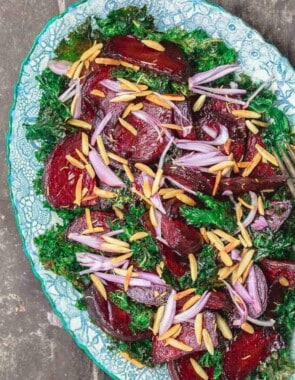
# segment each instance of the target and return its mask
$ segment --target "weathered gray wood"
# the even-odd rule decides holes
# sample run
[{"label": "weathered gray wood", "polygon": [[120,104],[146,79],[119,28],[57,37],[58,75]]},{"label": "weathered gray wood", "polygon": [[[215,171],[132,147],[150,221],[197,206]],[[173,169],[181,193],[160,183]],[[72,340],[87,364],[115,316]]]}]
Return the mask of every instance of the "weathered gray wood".
[{"label": "weathered gray wood", "polygon": [[[34,278],[28,262],[23,255],[10,204],[5,170],[0,170],[0,254],[1,258],[0,275],[0,375],[0,380],[59,380],[65,378],[73,380],[105,380],[109,378],[95,367],[82,351],[77,348],[72,339],[63,329],[53,316],[50,306],[41,291],[39,282]],[[5,160],[5,134],[7,129],[8,113],[11,104],[12,86],[16,82],[21,60],[28,52],[36,35],[41,29],[47,20],[59,11],[58,5],[62,6],[63,0],[0,0],[0,103],[1,107],[0,118],[0,161],[3,169]],[[294,0],[219,0],[218,3],[249,23],[279,48],[284,55],[288,56],[291,62],[295,63],[294,22],[295,4]],[[66,0],[66,6],[73,2]]]}]

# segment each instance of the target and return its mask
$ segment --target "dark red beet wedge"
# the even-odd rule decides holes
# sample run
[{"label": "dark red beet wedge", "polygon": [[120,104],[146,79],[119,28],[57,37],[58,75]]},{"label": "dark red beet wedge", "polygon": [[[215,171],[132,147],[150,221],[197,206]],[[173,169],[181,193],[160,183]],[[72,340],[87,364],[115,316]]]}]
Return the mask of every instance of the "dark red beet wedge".
[{"label": "dark red beet wedge", "polygon": [[[172,380],[203,380],[195,371],[191,364],[190,359],[191,358],[195,359],[198,362],[203,353],[197,352],[190,355],[185,356],[177,360],[173,360],[167,363],[168,371]],[[214,380],[214,370],[213,366],[208,368],[203,368],[208,376],[208,380]]]},{"label": "dark red beet wedge", "polygon": [[[62,208],[73,208],[77,206],[74,203],[76,197],[75,195],[76,185],[80,177],[82,178],[82,188],[87,188],[88,190],[86,195],[91,195],[96,183],[96,179],[92,179],[89,175],[86,169],[80,169],[73,165],[66,159],[66,155],[70,155],[80,161],[74,149],[82,150],[82,134],[79,132],[68,136],[55,146],[45,163],[43,178],[43,183],[44,193],[50,205],[57,209]],[[82,204],[85,206],[95,204],[97,201],[89,201]]]},{"label": "dark red beet wedge", "polygon": [[[99,326],[104,331],[115,338],[130,342],[150,338],[152,334],[151,330],[139,331],[135,333],[131,331],[130,326],[131,318],[129,314],[118,307],[109,299],[105,301],[99,292],[92,285],[85,293],[85,298],[89,314],[92,322]],[[117,290],[115,286],[108,284],[107,289],[107,293]]]},{"label": "dark red beet wedge", "polygon": [[[154,336],[153,341],[153,356],[155,363],[161,363],[166,362],[180,358],[188,354],[188,352],[179,349],[165,344],[166,344],[165,340],[159,341],[158,336]],[[177,338],[177,340],[193,348],[193,352],[199,351],[203,351],[206,349],[204,343],[200,345],[197,342],[194,329],[194,324],[186,322],[182,324],[182,329],[180,334]],[[208,331],[210,335],[213,342],[214,347],[216,347],[218,343],[217,335],[215,327],[215,316],[212,312],[205,311],[203,314],[203,325]]]},{"label": "dark red beet wedge", "polygon": [[176,107],[177,106],[181,113],[184,117],[182,117],[179,113],[174,110],[173,115],[174,116],[173,120],[174,124],[180,125],[184,128],[190,128],[187,133],[184,131],[177,131],[178,138],[185,139],[195,140],[196,138],[196,130],[193,126],[192,111],[191,106],[189,101],[182,101],[180,102],[175,102]]},{"label": "dark red beet wedge", "polygon": [[242,380],[253,370],[257,367],[259,363],[263,360],[272,352],[276,351],[284,346],[281,338],[278,333],[271,329],[256,329],[254,334],[243,332],[238,335],[235,341],[230,344],[229,349],[226,353],[224,359],[224,370],[228,380]]},{"label": "dark red beet wedge", "polygon": [[279,261],[267,259],[263,259],[259,264],[269,284],[278,281],[280,277],[283,277],[287,279],[290,287],[295,286],[295,262],[293,261],[289,261],[285,260]]},{"label": "dark red beet wedge", "polygon": [[183,81],[187,79],[189,67],[185,56],[181,49],[176,45],[170,42],[166,42],[160,43],[165,47],[165,51],[161,52],[148,47],[135,37],[130,35],[124,35],[120,36],[117,36],[110,38],[104,50],[104,54],[105,56],[123,60],[139,66],[148,69],[158,72],[163,75],[166,75],[177,81]]}]

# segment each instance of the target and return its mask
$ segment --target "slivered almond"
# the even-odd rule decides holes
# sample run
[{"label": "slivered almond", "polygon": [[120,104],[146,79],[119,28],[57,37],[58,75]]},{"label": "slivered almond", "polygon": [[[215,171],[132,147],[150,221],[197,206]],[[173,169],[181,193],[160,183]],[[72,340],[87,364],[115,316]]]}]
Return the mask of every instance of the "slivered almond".
[{"label": "slivered almond", "polygon": [[197,202],[193,199],[185,194],[181,193],[177,193],[179,194],[176,194],[176,198],[183,203],[188,205],[191,206],[196,206]]},{"label": "slivered almond", "polygon": [[206,100],[206,95],[201,95],[195,102],[193,106],[193,112],[197,112],[201,110],[201,109],[204,105]]},{"label": "slivered almond", "polygon": [[159,43],[159,42],[147,39],[141,40],[141,42],[146,46],[154,50],[162,52],[165,51],[165,47]]},{"label": "slivered almond", "polygon": [[138,368],[143,368],[144,366],[140,361],[131,357],[128,352],[120,352],[120,354],[123,358],[127,360],[132,364],[136,366]]},{"label": "slivered almond", "polygon": [[123,211],[119,208],[115,206],[112,206],[112,208],[115,214],[118,219],[122,220],[124,219],[124,215]]},{"label": "slivered almond", "polygon": [[243,198],[239,197],[238,196],[238,200],[241,204],[242,205],[247,208],[252,210],[254,207],[253,205],[247,203]]},{"label": "slivered almond", "polygon": [[166,341],[166,345],[169,345],[176,348],[186,352],[190,352],[193,351],[193,348],[173,338],[168,338]]},{"label": "slivered almond", "polygon": [[250,249],[252,250],[248,250],[245,255],[242,259],[239,265],[237,272],[237,277],[239,278],[243,273],[247,267],[249,263],[252,259],[255,252],[254,249]]},{"label": "slivered almond", "polygon": [[217,313],[216,316],[217,327],[218,327],[222,334],[225,339],[231,340],[233,339],[233,335],[232,332],[229,327],[226,321],[221,315]]},{"label": "slivered almond", "polygon": [[232,142],[233,140],[229,138],[229,140],[228,138],[224,145],[224,150],[227,155],[229,155],[230,154]]},{"label": "slivered almond", "polygon": [[[223,280],[230,276],[234,270],[236,268],[230,267],[224,267],[220,269],[219,268],[218,275],[219,280]],[[237,265],[236,266],[237,268]]]},{"label": "slivered almond", "polygon": [[163,199],[169,199],[173,198],[178,194],[183,194],[184,192],[184,190],[180,189],[174,189],[169,191],[165,193],[164,192]]},{"label": "slivered almond", "polygon": [[180,324],[180,326],[176,332],[172,335],[172,338],[176,339],[180,334],[182,330],[182,326]]},{"label": "slivered almond", "polygon": [[96,58],[95,61],[95,63],[99,64],[110,65],[119,66],[121,63],[121,61],[116,59],[108,58]]},{"label": "slivered almond", "polygon": [[283,276],[282,275],[279,279],[280,286],[281,285],[285,287],[288,287],[290,284],[287,278]]},{"label": "slivered almond", "polygon": [[159,168],[156,173],[156,175],[152,185],[152,195],[156,194],[158,191],[160,187],[160,183],[162,179],[163,174],[163,170]]},{"label": "slivered almond", "polygon": [[90,234],[102,232],[104,231],[104,228],[102,227],[94,227],[90,230],[91,229],[87,229],[83,230],[81,234]]},{"label": "slivered almond", "polygon": [[[212,196],[215,196],[217,194],[218,190],[221,180],[223,172],[219,170],[217,173],[215,180],[214,187],[213,186]],[[231,168],[227,168],[223,170],[229,169]]]},{"label": "slivered almond", "polygon": [[235,248],[240,245],[240,241],[239,239],[235,239],[235,240],[231,242],[224,247],[224,251],[228,253]]},{"label": "slivered almond", "polygon": [[247,243],[241,234],[238,235],[238,236],[241,243],[244,248],[247,248]]},{"label": "slivered almond", "polygon": [[138,83],[136,83],[137,86],[140,91],[144,91],[148,89],[149,87],[146,85]]},{"label": "slivered almond", "polygon": [[79,149],[75,149],[75,151],[79,158],[80,158],[87,166],[88,162],[85,156],[84,155]]},{"label": "slivered almond", "polygon": [[231,113],[235,116],[240,118],[251,119],[257,119],[261,118],[261,114],[258,113],[253,111],[240,109],[241,110],[232,110]]},{"label": "slivered almond", "polygon": [[261,127],[268,127],[268,124],[265,122],[258,120],[252,119],[251,122],[255,125]]},{"label": "slivered almond", "polygon": [[185,302],[182,308],[183,311],[186,311],[187,310],[199,301],[201,297],[200,295],[194,295],[196,296],[192,296],[189,300]]},{"label": "slivered almond", "polygon": [[90,155],[89,154],[89,139],[88,135],[84,132],[82,132],[82,141],[81,146],[82,146],[81,150],[82,148],[82,153],[86,156]]},{"label": "slivered almond", "polygon": [[200,230],[200,232],[206,243],[208,244],[210,241],[207,234],[207,231],[205,227],[201,227]]},{"label": "slivered almond", "polygon": [[208,171],[211,173],[213,173],[222,170],[226,168],[230,168],[234,166],[235,164],[235,162],[233,161],[223,161],[223,162],[216,164],[210,167],[209,167]]},{"label": "slivered almond", "polygon": [[185,100],[185,96],[180,94],[162,94],[162,98],[163,97],[168,100],[173,101],[183,101]]},{"label": "slivered almond", "polygon": [[187,289],[178,293],[174,296],[174,298],[176,301],[181,299],[195,292],[197,290],[194,288],[191,288]]},{"label": "slivered almond", "polygon": [[275,157],[265,149],[261,146],[259,144],[255,144],[255,147],[259,154],[275,166],[278,166],[278,163]]},{"label": "slivered almond", "polygon": [[133,166],[139,170],[145,173],[153,178],[157,177],[156,176],[156,175],[152,169],[148,166],[142,163],[137,163]]},{"label": "slivered almond", "polygon": [[83,53],[80,58],[81,61],[85,61],[89,59],[93,54],[102,49],[103,45],[102,43],[98,43],[100,44],[95,44]]},{"label": "slivered almond", "polygon": [[111,257],[110,262],[114,264],[126,260],[132,256],[132,252],[119,256],[115,257],[116,258],[112,258]]},{"label": "slivered almond", "polygon": [[243,177],[245,177],[249,176],[259,163],[260,162],[262,157],[260,153],[256,153],[251,162],[249,164],[244,170],[242,174]]},{"label": "slivered almond", "polygon": [[246,125],[249,130],[254,134],[256,135],[259,131],[257,127],[249,120],[246,120]]},{"label": "slivered almond", "polygon": [[130,123],[125,120],[121,118],[119,118],[119,121],[122,126],[132,134],[132,135],[137,136],[138,132]]},{"label": "slivered almond", "polygon": [[131,69],[136,72],[139,71],[140,67],[137,65],[135,65],[125,61],[119,61],[119,64],[123,66],[123,67],[127,67]]},{"label": "slivered almond", "polygon": [[129,166],[125,164],[123,164],[123,167],[128,178],[130,182],[134,182],[135,178],[134,180],[134,176]]},{"label": "slivered almond", "polygon": [[181,328],[181,324],[179,323],[173,326],[167,331],[165,333],[158,337],[158,341],[159,339],[160,341],[168,339],[168,338],[173,336],[177,331],[178,333],[179,328]]},{"label": "slivered almond", "polygon": [[203,321],[203,315],[202,313],[198,313],[195,318],[194,325],[194,330],[197,342],[200,345],[202,343],[202,339]]},{"label": "slivered almond", "polygon": [[82,201],[85,202],[97,199],[98,197],[97,195],[93,194],[83,197]]},{"label": "slivered almond", "polygon": [[138,88],[137,84],[130,81],[126,79],[122,78],[117,78],[117,79],[120,83],[125,85],[125,88],[123,89],[128,89],[132,91],[139,92],[140,90]]},{"label": "slivered almond", "polygon": [[80,64],[79,62],[79,64],[73,75],[72,79],[78,79],[80,77],[84,64],[82,61]]},{"label": "slivered almond", "polygon": [[113,97],[113,98],[109,101],[113,103],[122,102],[128,102],[133,100],[136,99],[135,95],[123,94],[125,95],[121,95]]},{"label": "slivered almond", "polygon": [[103,240],[111,244],[112,244],[128,248],[130,248],[130,246],[128,242],[125,242],[119,239],[114,238],[109,236],[102,236]]},{"label": "slivered almond", "polygon": [[214,245],[218,250],[222,250],[224,249],[224,245],[218,236],[213,233],[212,231],[208,231],[207,234],[208,237],[212,245]]},{"label": "slivered almond", "polygon": [[107,300],[107,293],[105,288],[103,284],[100,279],[96,276],[92,274],[91,273],[90,278],[93,283],[95,287],[99,292],[104,299]]},{"label": "slivered almond", "polygon": [[85,217],[87,228],[90,230],[94,229],[93,228],[91,217],[90,209],[89,208],[85,208]]},{"label": "slivered almond", "polygon": [[159,329],[160,323],[164,313],[164,309],[165,307],[166,306],[162,305],[157,309],[157,311],[155,315],[153,326],[152,330],[154,335],[157,335],[159,331]]},{"label": "slivered almond", "polygon": [[160,278],[162,277],[162,273],[163,271],[157,263],[156,267],[156,271]]},{"label": "slivered almond", "polygon": [[81,194],[81,198],[85,198],[84,197],[87,193],[88,192],[88,188],[84,187],[86,188],[83,188]]},{"label": "slivered almond", "polygon": [[110,165],[110,162],[109,157],[105,148],[105,146],[102,138],[101,135],[99,135],[96,140],[97,142],[97,146],[100,154],[106,166]]},{"label": "slivered almond", "polygon": [[240,168],[247,168],[245,167],[249,166],[250,162],[248,161],[242,161],[237,163],[239,169]]},{"label": "slivered almond", "polygon": [[129,103],[125,109],[122,115],[123,120],[124,119],[129,115],[132,110],[132,108],[134,105],[134,103]]},{"label": "slivered almond", "polygon": [[131,250],[129,248],[109,243],[101,243],[101,245],[102,249],[106,249],[111,252],[118,253],[122,253],[122,254],[131,252]]},{"label": "slivered almond", "polygon": [[139,198],[143,200],[148,204],[151,206],[153,206],[153,203],[146,197],[135,188],[133,186],[131,189],[131,193],[132,192],[139,196]]},{"label": "slivered almond", "polygon": [[252,325],[247,322],[245,322],[240,326],[242,330],[250,334],[253,334],[254,333],[254,329]]},{"label": "slivered almond", "polygon": [[242,283],[245,283],[246,279],[247,280],[249,273],[250,270],[252,266],[254,261],[252,260],[251,260],[244,272],[242,276]]},{"label": "slivered almond", "polygon": [[237,221],[240,222],[243,215],[243,211],[240,203],[237,203],[235,208]]},{"label": "slivered almond", "polygon": [[66,155],[65,157],[67,161],[73,165],[74,166],[82,170],[85,168],[85,165],[83,164],[79,161],[70,155]]},{"label": "slivered almond", "polygon": [[91,130],[92,129],[92,125],[89,123],[79,119],[68,119],[67,122],[67,124],[87,130]]},{"label": "slivered almond", "polygon": [[229,267],[232,266],[233,263],[231,258],[228,253],[223,250],[219,252],[219,256],[221,260],[225,265]]},{"label": "slivered almond", "polygon": [[124,280],[124,291],[127,292],[129,285],[131,277],[132,277],[133,265],[131,265],[127,270],[126,276]]},{"label": "slivered almond", "polygon": [[156,95],[149,95],[145,98],[149,101],[157,105],[167,109],[171,109],[171,106],[163,99]]},{"label": "slivered almond", "polygon": [[74,116],[75,111],[78,99],[78,95],[75,95],[71,104],[70,110],[71,114],[71,116]]},{"label": "slivered almond", "polygon": [[155,209],[154,207],[150,207],[149,212],[149,216],[151,223],[154,227],[157,227],[158,225],[157,219],[156,218]]},{"label": "slivered almond", "polygon": [[109,152],[107,154],[109,158],[110,158],[118,162],[123,164],[124,165],[128,165],[128,160],[113,153]]},{"label": "slivered almond", "polygon": [[213,232],[218,236],[230,242],[233,241],[238,240],[236,239],[232,236],[224,231],[223,231],[219,229],[215,229]]},{"label": "slivered almond", "polygon": [[161,125],[166,128],[174,130],[179,130],[180,132],[183,128],[180,125],[168,123],[169,124],[165,123],[162,123]]},{"label": "slivered almond", "polygon": [[96,89],[92,90],[90,93],[91,95],[104,98],[105,97],[105,93],[103,91]]},{"label": "slivered almond", "polygon": [[195,372],[200,378],[204,380],[208,380],[209,378],[209,377],[205,371],[200,365],[194,358],[190,358],[190,362]]},{"label": "slivered almond", "polygon": [[76,60],[68,70],[67,72],[67,76],[70,78],[72,78],[80,63],[80,60],[77,61]]},{"label": "slivered almond", "polygon": [[129,241],[131,242],[135,241],[140,240],[150,235],[146,232],[138,232],[134,234],[130,237]]},{"label": "slivered almond", "polygon": [[89,61],[89,63],[94,61],[101,52],[101,50],[98,50],[94,52],[91,56],[88,61]]},{"label": "slivered almond", "polygon": [[195,257],[191,252],[188,256],[189,259],[190,269],[192,281],[196,281],[198,273],[198,270],[197,261]]},{"label": "slivered almond", "polygon": [[139,102],[141,103],[134,104],[132,107],[132,111],[137,111],[142,109],[143,107],[143,103]]},{"label": "slivered almond", "polygon": [[143,184],[143,192],[146,197],[149,198],[151,197],[151,191],[152,191],[150,182],[149,181],[147,178],[145,178]]},{"label": "slivered almond", "polygon": [[115,198],[117,197],[117,193],[110,191],[105,190],[95,187],[93,191],[95,195],[99,196],[100,198],[111,199]]},{"label": "slivered almond", "polygon": [[152,94],[152,91],[148,90],[144,90],[146,91],[141,91],[133,94],[137,97],[146,97]]},{"label": "slivered almond", "polygon": [[177,190],[179,189],[171,188],[163,188],[159,190],[159,194],[162,196],[163,196],[171,191]]},{"label": "slivered almond", "polygon": [[207,329],[205,327],[202,331],[202,335],[205,346],[208,352],[212,355],[214,354],[214,346],[210,335]]},{"label": "slivered almond", "polygon": [[250,236],[247,230],[242,223],[238,222],[238,225],[240,229],[241,233],[241,234],[247,245],[247,247],[252,247],[252,241]]}]

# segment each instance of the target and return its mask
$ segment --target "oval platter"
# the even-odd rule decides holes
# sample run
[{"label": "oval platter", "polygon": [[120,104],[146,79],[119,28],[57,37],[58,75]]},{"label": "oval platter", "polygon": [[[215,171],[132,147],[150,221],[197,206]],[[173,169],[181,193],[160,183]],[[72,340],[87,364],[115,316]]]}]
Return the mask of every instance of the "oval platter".
[{"label": "oval platter", "polygon": [[[166,367],[137,369],[119,355],[107,349],[108,340],[106,335],[90,322],[87,312],[78,310],[75,304],[80,295],[69,282],[42,267],[38,259],[38,253],[34,244],[34,238],[43,232],[57,221],[55,214],[43,208],[42,197],[34,194],[32,183],[39,165],[34,156],[37,145],[26,140],[24,124],[32,122],[38,113],[40,96],[41,96],[35,76],[41,73],[45,67],[59,41],[63,38],[89,15],[105,16],[111,10],[128,5],[144,6],[145,2],[141,0],[89,0],[73,4],[61,15],[50,20],[35,41],[31,51],[23,63],[18,82],[15,88],[13,105],[11,109],[9,131],[7,135],[7,158],[9,165],[9,182],[12,202],[20,235],[22,236],[23,249],[30,262],[35,276],[40,280],[43,290],[56,314],[60,317],[65,328],[77,343],[95,363],[114,379],[164,380],[169,378]],[[156,27],[161,30],[174,26],[181,26],[189,30],[201,28],[213,36],[222,38],[239,52],[239,62],[245,71],[257,79],[264,80],[274,74],[275,78],[272,87],[278,98],[277,106],[285,112],[289,118],[291,125],[295,125],[295,74],[287,59],[282,56],[276,48],[265,42],[261,36],[238,18],[233,16],[220,7],[201,0],[148,0],[147,4],[148,12],[154,16]]]}]

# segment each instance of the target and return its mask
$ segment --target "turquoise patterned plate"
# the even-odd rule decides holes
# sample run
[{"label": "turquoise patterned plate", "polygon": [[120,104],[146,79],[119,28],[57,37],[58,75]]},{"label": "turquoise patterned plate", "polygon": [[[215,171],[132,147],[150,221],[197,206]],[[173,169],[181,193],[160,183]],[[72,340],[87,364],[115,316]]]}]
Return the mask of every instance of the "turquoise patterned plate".
[{"label": "turquoise patterned plate", "polygon": [[[42,207],[42,197],[35,195],[31,184],[39,165],[33,156],[37,145],[26,140],[24,124],[32,122],[38,113],[40,94],[35,78],[45,67],[59,41],[80,23],[89,15],[105,16],[110,10],[130,4],[141,6],[145,3],[141,0],[89,0],[72,6],[62,15],[51,20],[37,38],[29,55],[24,61],[17,86],[15,90],[14,102],[11,111],[9,132],[7,138],[7,152],[10,169],[9,181],[12,201],[20,234],[22,238],[24,251],[31,263],[34,273],[41,282],[43,290],[51,303],[55,312],[61,319],[67,331],[72,335],[76,342],[96,364],[115,379],[147,379],[162,380],[169,377],[165,367],[154,369],[137,369],[118,355],[107,350],[107,336],[89,321],[87,312],[80,311],[74,306],[79,294],[69,282],[42,267],[38,260],[38,253],[33,242],[34,238],[45,231],[53,223],[57,220],[55,215]],[[288,115],[291,123],[295,125],[295,91],[295,73],[286,58],[282,57],[276,48],[266,43],[258,33],[246,25],[239,19],[226,12],[221,8],[200,0],[148,0],[148,10],[155,18],[157,28],[163,29],[177,25],[188,29],[203,28],[210,34],[221,38],[238,51],[240,64],[253,76],[262,80],[274,74],[276,79],[273,87],[279,100],[277,105]]]}]

